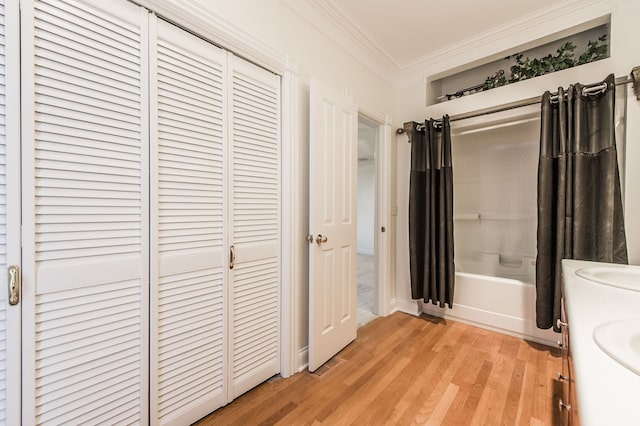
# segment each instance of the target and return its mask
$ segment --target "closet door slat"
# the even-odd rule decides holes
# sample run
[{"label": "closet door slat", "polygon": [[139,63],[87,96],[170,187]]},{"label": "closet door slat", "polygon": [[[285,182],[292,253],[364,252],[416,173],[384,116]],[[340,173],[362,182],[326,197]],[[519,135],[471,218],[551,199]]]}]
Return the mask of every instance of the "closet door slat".
[{"label": "closet door slat", "polygon": [[157,24],[151,73],[152,93],[152,263],[151,414],[153,424],[191,424],[227,402],[224,391],[225,311],[224,307],[226,267],[223,207],[224,203],[224,114],[226,55],[222,50],[164,21],[154,19],[151,25]]},{"label": "closet door slat", "polygon": [[231,393],[234,398],[274,375],[280,371],[279,349],[280,345],[280,186],[280,80],[278,76],[236,57],[233,57],[230,103],[231,107],[231,128],[230,213],[231,234],[237,257],[235,267],[231,273],[230,297],[231,323],[230,359]]},{"label": "closet door slat", "polygon": [[23,64],[23,158],[24,292],[23,423],[88,424],[102,422],[123,422],[146,423],[148,410],[148,230],[149,224],[148,165],[147,14],[143,9],[126,2],[58,0],[23,1],[22,12]]}]

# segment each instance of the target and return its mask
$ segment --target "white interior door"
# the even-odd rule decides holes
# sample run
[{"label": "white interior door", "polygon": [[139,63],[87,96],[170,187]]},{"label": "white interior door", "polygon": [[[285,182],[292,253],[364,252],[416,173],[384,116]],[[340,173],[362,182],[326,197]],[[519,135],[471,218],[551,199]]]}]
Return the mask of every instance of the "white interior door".
[{"label": "white interior door", "polygon": [[19,281],[15,286],[17,298],[9,302],[9,266],[18,267],[14,269],[15,278],[19,280],[21,263],[20,254],[20,170],[19,85],[19,27],[18,0],[0,1],[0,424],[15,425],[20,424],[21,388],[21,313]]},{"label": "white interior door", "polygon": [[224,404],[225,318],[225,293],[224,284],[227,280],[226,244],[224,232],[224,111],[226,100],[226,52],[207,42],[165,21],[152,17],[150,34],[152,42],[151,79],[151,195],[152,201],[151,220],[151,424],[191,424]]},{"label": "white interior door", "polygon": [[148,424],[149,183],[148,178],[148,91],[145,78],[148,74],[148,12],[130,3],[95,0],[26,0],[21,2],[22,62],[23,304],[22,424]]},{"label": "white interior door", "polygon": [[309,282],[309,370],[314,371],[356,338],[357,326],[357,158],[357,107],[354,102],[316,80],[312,80],[310,90],[310,219],[310,227]]}]

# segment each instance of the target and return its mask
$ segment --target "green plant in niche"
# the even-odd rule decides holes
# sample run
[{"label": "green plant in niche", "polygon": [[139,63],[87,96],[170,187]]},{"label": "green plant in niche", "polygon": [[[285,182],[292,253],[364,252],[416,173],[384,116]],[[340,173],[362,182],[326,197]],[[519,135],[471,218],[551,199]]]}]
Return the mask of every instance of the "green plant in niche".
[{"label": "green plant in niche", "polygon": [[556,50],[555,54],[549,54],[541,58],[537,58],[531,59],[528,57],[523,60],[523,54],[519,53],[512,56],[515,60],[516,64],[511,67],[511,75],[509,82],[516,82],[543,75],[549,73],[569,68],[575,66],[576,62],[574,52],[576,46],[571,42],[566,42]]},{"label": "green plant in niche", "polygon": [[562,70],[606,58],[608,54],[607,34],[604,34],[595,41],[589,41],[584,52],[576,59],[574,53],[576,46],[570,41],[565,43],[558,48],[554,54],[549,54],[541,58],[532,58],[526,57],[521,53],[517,53],[504,59],[507,60],[515,59],[515,64],[510,67],[510,76],[508,79],[502,69],[493,75],[486,78],[483,86],[483,90],[488,90],[493,88],[539,76],[549,73]]},{"label": "green plant in niche", "polygon": [[607,57],[608,49],[608,44],[606,44],[607,35],[605,33],[595,41],[589,41],[585,50],[576,60],[574,52],[576,47],[571,41],[567,42],[562,45],[556,50],[555,54],[549,54],[541,58],[537,58],[531,59],[528,57],[523,60],[523,53],[518,53],[505,59],[514,58],[516,63],[511,68],[510,83],[528,79],[549,73],[562,70],[587,63],[602,59]]},{"label": "green plant in niche", "polygon": [[608,35],[604,34],[595,41],[589,41],[587,47],[585,51],[578,59],[576,65],[580,65],[591,62],[606,58],[608,55],[608,44],[605,43],[607,36]]},{"label": "green plant in niche", "polygon": [[491,76],[487,77],[485,81],[483,86],[483,90],[487,90],[498,87],[508,84],[508,81],[505,75],[504,70],[500,70]]}]

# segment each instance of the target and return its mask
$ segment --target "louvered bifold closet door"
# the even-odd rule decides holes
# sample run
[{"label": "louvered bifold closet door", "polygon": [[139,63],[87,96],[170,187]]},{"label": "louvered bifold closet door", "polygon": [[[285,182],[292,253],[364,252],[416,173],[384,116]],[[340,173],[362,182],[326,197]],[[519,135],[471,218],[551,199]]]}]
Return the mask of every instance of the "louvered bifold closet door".
[{"label": "louvered bifold closet door", "polygon": [[235,249],[235,266],[231,271],[230,284],[231,358],[230,363],[231,393],[234,398],[274,375],[280,371],[279,349],[280,335],[280,95],[280,80],[278,76],[234,56],[232,67],[231,118],[231,140],[232,148],[230,178],[230,203],[231,243]]},{"label": "louvered bifold closet door", "polygon": [[10,307],[8,300],[8,293],[4,290],[8,287],[7,260],[7,198],[6,171],[7,161],[6,150],[7,146],[6,129],[6,105],[5,96],[6,90],[5,67],[6,63],[5,48],[5,5],[3,0],[0,4],[0,127],[0,424],[7,424],[7,333],[9,324],[7,318]]},{"label": "louvered bifold closet door", "polygon": [[148,255],[149,251],[148,140],[148,13],[126,1],[80,0],[44,0],[22,2],[23,154],[23,299],[23,424],[146,424],[148,420]]},{"label": "louvered bifold closet door", "polygon": [[20,374],[21,304],[11,305],[9,301],[9,279],[8,268],[11,265],[20,267],[20,175],[19,120],[19,19],[17,0],[0,1],[0,425],[20,425]]},{"label": "louvered bifold closet door", "polygon": [[153,20],[151,28],[152,39],[157,21],[157,35],[152,62],[152,262],[151,416],[153,424],[189,424],[203,417],[223,404],[224,322],[224,293],[223,284],[226,273],[226,249],[223,256],[223,188],[223,110],[225,102],[224,86],[226,63],[226,52],[162,20]]}]

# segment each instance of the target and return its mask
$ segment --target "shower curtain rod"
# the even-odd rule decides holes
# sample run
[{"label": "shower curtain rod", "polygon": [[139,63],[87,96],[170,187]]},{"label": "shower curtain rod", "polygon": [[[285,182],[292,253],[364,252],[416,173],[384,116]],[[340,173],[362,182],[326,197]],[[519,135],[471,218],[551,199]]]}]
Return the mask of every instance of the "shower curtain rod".
[{"label": "shower curtain rod", "polygon": [[[541,102],[542,96],[537,96],[509,103],[496,107],[492,107],[472,112],[454,115],[449,118],[450,122],[458,121],[501,112],[523,107],[537,104]],[[634,89],[639,100],[640,82],[640,67],[635,67],[631,74],[632,77],[626,76],[617,78],[615,81],[616,86],[630,83],[634,83]],[[595,85],[585,86],[583,90],[583,94],[587,94],[596,92],[606,90],[606,83],[596,83]],[[426,126],[422,123],[415,123],[417,131],[423,131]],[[405,133],[405,128],[398,128],[395,133],[399,135]],[[557,100],[558,96],[558,92],[552,93],[552,101]]]}]

